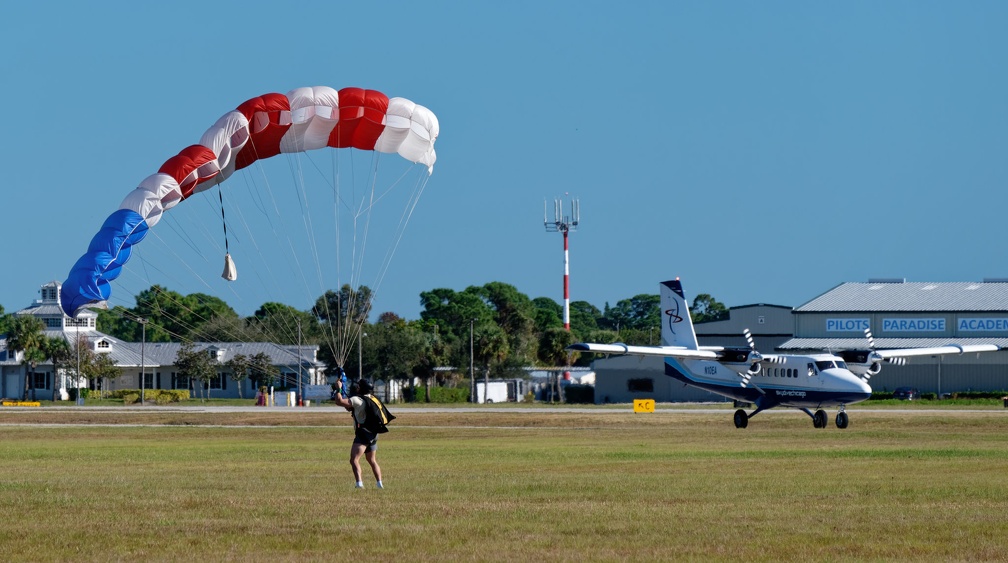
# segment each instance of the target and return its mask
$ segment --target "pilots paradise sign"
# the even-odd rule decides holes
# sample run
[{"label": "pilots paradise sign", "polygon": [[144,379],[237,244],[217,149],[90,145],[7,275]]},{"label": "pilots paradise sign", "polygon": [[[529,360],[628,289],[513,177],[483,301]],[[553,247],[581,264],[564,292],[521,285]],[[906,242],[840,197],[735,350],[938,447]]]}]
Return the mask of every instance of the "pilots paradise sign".
[{"label": "pilots paradise sign", "polygon": [[[949,324],[945,318],[882,318],[881,323],[881,333],[895,333],[944,332],[949,328]],[[974,318],[958,318],[953,322],[957,333],[972,332],[1008,332],[1008,317],[994,317]],[[870,318],[826,318],[826,332],[852,332],[861,333],[871,328]]]},{"label": "pilots paradise sign", "polygon": [[[900,332],[944,332],[946,328],[946,318],[883,318],[881,329],[883,333]],[[871,328],[869,318],[826,318],[826,331],[831,332],[863,332]]]}]

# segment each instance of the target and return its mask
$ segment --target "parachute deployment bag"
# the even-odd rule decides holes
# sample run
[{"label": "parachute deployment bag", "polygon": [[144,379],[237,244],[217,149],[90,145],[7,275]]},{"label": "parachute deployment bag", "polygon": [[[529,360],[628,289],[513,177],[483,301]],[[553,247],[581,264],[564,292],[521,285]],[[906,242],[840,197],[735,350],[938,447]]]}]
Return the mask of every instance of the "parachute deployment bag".
[{"label": "parachute deployment bag", "polygon": [[387,424],[397,417],[391,414],[383,403],[376,397],[372,395],[368,395],[364,397],[365,411],[365,420],[363,425],[365,429],[375,433],[388,433]]}]

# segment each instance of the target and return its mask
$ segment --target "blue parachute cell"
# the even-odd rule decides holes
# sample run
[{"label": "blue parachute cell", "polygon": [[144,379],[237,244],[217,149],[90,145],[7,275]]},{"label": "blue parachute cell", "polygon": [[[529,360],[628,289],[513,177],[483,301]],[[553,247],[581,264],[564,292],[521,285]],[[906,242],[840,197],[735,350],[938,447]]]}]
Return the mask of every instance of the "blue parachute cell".
[{"label": "blue parachute cell", "polygon": [[101,303],[107,300],[111,293],[110,281],[115,279],[120,275],[123,265],[130,257],[132,245],[142,240],[148,232],[147,222],[139,214],[132,210],[120,209],[111,214],[91,241],[87,252],[78,259],[61,288],[61,303],[63,310],[67,315],[72,316],[81,308],[91,304]]}]

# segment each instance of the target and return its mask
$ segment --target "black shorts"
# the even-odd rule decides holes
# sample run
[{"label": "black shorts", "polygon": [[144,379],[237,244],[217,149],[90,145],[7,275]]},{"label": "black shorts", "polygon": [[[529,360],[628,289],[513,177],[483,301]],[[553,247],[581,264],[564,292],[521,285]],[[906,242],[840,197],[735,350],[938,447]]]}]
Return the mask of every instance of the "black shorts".
[{"label": "black shorts", "polygon": [[358,427],[355,432],[354,444],[360,444],[365,446],[365,452],[375,451],[377,448],[377,434],[370,431],[362,427]]}]

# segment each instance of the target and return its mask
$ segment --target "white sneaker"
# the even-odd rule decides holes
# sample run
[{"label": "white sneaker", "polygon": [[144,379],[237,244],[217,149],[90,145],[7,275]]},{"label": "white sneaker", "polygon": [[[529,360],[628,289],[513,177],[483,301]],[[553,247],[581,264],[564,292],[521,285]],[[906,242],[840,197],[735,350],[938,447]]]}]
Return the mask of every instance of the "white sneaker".
[{"label": "white sneaker", "polygon": [[357,489],[362,489],[364,488],[363,484],[358,483],[358,484],[355,485],[356,490]]},{"label": "white sneaker", "polygon": [[377,482],[377,487],[378,489],[382,489],[384,488],[382,483],[381,482]]}]

